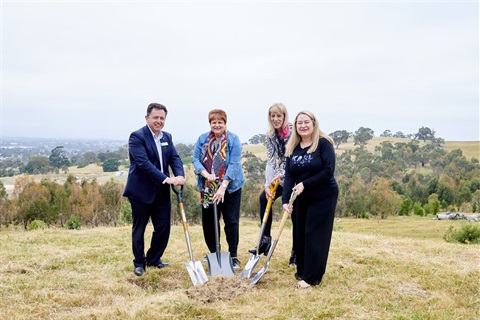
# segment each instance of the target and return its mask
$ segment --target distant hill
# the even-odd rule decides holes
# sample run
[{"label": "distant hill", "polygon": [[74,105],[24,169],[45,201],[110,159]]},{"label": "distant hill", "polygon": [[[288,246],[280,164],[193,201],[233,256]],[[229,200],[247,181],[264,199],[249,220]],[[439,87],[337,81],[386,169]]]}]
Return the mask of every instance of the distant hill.
[{"label": "distant hill", "polygon": [[[470,160],[470,159],[475,158],[480,159],[480,141],[446,141],[443,148],[449,152],[456,149],[461,149],[465,157]],[[369,140],[366,146],[367,150],[373,152],[376,146],[380,145],[383,141],[391,141],[392,143],[403,142],[407,143],[411,140],[407,138],[377,137],[375,137],[371,140]],[[262,144],[255,145],[243,145],[243,152],[250,152],[261,159],[266,161],[266,147]],[[356,147],[352,138],[346,143],[340,145],[338,149],[336,149],[336,154],[341,154],[347,150],[351,150],[356,148]]]}]

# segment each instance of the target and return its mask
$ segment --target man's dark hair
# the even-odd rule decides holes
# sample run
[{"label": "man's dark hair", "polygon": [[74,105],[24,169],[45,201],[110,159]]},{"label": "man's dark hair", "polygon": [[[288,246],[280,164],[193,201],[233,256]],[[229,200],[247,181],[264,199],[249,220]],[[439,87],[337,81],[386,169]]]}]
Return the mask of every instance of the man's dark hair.
[{"label": "man's dark hair", "polygon": [[163,110],[165,111],[165,115],[167,115],[168,112],[166,107],[164,105],[157,103],[150,103],[147,108],[147,116],[150,116],[152,109],[156,109]]}]

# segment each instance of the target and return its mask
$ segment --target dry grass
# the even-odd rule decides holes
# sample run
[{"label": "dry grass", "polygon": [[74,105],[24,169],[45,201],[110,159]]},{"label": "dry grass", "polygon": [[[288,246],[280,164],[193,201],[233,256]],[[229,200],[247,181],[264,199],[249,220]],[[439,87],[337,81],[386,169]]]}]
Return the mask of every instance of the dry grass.
[{"label": "dry grass", "polygon": [[[461,221],[435,221],[430,218],[407,217],[382,220],[363,220],[345,219],[337,220],[326,274],[321,285],[309,290],[293,289],[295,269],[287,266],[291,242],[291,230],[285,228],[266,274],[255,287],[248,286],[248,282],[238,277],[230,278],[210,278],[206,284],[194,288],[183,263],[189,261],[182,226],[173,226],[169,244],[163,258],[173,264],[169,268],[158,270],[148,269],[144,277],[136,277],[133,272],[130,244],[130,227],[85,229],[77,231],[51,229],[26,232],[12,229],[0,231],[0,297],[1,319],[479,319],[479,246],[450,244],[441,239],[449,225],[460,227]],[[248,248],[254,245],[259,232],[259,222],[242,219],[239,258],[244,263],[249,259]],[[190,226],[190,232],[195,260],[201,260],[206,251],[200,226]],[[257,272],[265,261],[263,256],[256,270]],[[274,231],[279,222],[274,222]]]}]

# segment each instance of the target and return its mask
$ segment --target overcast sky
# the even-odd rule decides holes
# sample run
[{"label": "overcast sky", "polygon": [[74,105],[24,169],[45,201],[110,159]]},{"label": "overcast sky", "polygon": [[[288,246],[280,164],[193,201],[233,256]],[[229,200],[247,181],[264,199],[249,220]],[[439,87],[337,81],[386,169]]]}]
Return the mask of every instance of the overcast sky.
[{"label": "overcast sky", "polygon": [[328,133],[338,130],[356,131],[361,127],[372,128],[378,137],[386,128],[394,132],[415,133],[424,125],[446,140],[479,140],[479,2],[475,1],[198,1],[191,2],[131,1],[7,1],[1,0],[1,136],[84,138],[127,140],[130,133],[144,125],[146,108],[151,101],[165,104],[169,112],[164,130],[173,134],[175,143],[194,143],[200,134],[209,130],[207,115],[212,108],[223,108],[228,114],[228,129],[238,134],[243,143],[268,129],[267,108],[275,102],[282,102],[288,108],[292,122],[298,112],[305,109],[313,111],[319,119],[321,129]]}]

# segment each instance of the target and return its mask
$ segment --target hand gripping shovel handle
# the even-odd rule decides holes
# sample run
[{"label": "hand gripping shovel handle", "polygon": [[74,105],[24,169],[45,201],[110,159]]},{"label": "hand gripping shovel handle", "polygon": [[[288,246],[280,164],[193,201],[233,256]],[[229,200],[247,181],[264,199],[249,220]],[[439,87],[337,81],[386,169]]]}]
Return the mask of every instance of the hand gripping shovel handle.
[{"label": "hand gripping shovel handle", "polygon": [[[260,233],[258,238],[256,250],[256,255],[258,256],[259,255],[259,251],[258,251],[261,244],[261,241],[265,227],[269,217],[271,207],[273,203],[274,199],[275,198],[269,198],[267,202],[267,203],[262,222]],[[279,179],[276,179],[274,184],[272,185],[271,183],[270,187],[270,191],[272,195],[275,195],[275,193],[279,185]]]},{"label": "hand gripping shovel handle", "polygon": [[[280,237],[286,223],[291,213],[285,210],[281,221],[274,239],[267,256],[267,260],[268,262],[270,258]],[[297,196],[297,192],[292,192],[289,202],[289,207],[291,207]]]}]

